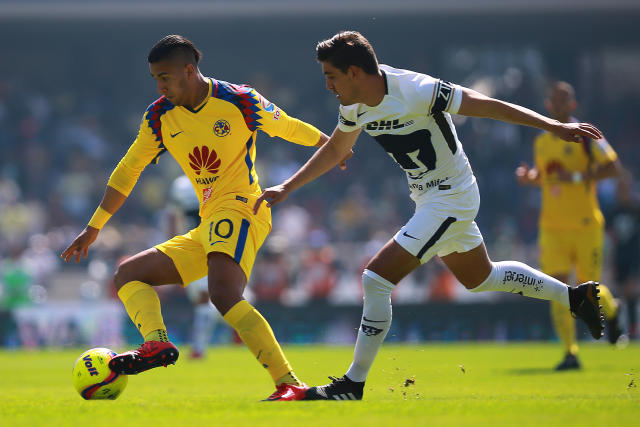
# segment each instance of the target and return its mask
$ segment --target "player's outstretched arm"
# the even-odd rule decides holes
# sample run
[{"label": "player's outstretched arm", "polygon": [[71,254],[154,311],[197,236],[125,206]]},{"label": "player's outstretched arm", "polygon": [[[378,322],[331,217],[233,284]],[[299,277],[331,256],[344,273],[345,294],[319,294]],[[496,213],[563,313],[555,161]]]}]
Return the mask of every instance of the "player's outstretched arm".
[{"label": "player's outstretched arm", "polygon": [[99,207],[87,226],[61,254],[61,257],[67,262],[75,256],[75,262],[78,263],[81,258],[86,258],[88,253],[88,248],[96,239],[100,230],[112,214],[114,214],[126,200],[126,196],[109,186],[107,186],[102,200]]},{"label": "player's outstretched arm", "polygon": [[547,117],[519,105],[513,104],[483,95],[469,88],[463,88],[463,94],[461,104],[457,114],[474,117],[490,118],[520,125],[533,127],[548,131],[555,134],[566,141],[580,142],[585,138],[599,139],[604,137],[599,129],[592,125],[587,123],[562,123],[558,121]]},{"label": "player's outstretched arm", "polygon": [[[340,162],[338,166],[342,170],[346,170],[346,163],[353,155],[354,154],[352,148]],[[328,143],[329,137],[325,134],[323,133],[322,132],[318,142],[315,146],[319,148],[323,146],[327,141]]]},{"label": "player's outstretched arm", "polygon": [[265,189],[255,203],[253,209],[256,214],[263,200],[267,202],[267,207],[270,207],[285,200],[292,191],[314,180],[325,173],[338,164],[352,156],[352,148],[361,130],[348,133],[340,131],[337,127],[327,142],[291,177],[281,184]]}]

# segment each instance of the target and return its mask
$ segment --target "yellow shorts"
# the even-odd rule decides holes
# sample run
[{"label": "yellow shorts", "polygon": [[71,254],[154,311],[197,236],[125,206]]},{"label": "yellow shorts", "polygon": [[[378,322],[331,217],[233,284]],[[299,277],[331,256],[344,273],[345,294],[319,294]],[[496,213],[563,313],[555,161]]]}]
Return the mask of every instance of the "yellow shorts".
[{"label": "yellow shorts", "polygon": [[258,251],[271,229],[271,217],[270,210],[263,205],[259,210],[257,215],[253,215],[252,208],[255,197],[242,200],[228,200],[221,203],[211,211],[211,215],[203,219],[199,226],[185,234],[177,236],[155,247],[172,259],[182,279],[182,285],[186,287],[189,283],[208,275],[207,253],[218,252],[227,254],[237,262],[244,272],[248,281]]},{"label": "yellow shorts", "polygon": [[576,278],[579,282],[591,280],[600,281],[602,269],[603,246],[604,232],[602,227],[589,228],[591,229],[564,231],[541,229],[539,234],[540,264],[542,271],[550,275],[570,274],[575,266]]}]

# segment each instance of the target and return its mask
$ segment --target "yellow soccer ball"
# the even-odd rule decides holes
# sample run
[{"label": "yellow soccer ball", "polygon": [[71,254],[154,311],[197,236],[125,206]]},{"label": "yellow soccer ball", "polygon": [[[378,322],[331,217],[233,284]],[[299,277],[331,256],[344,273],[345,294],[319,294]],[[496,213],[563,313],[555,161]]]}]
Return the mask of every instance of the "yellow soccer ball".
[{"label": "yellow soccer ball", "polygon": [[127,385],[128,379],[127,375],[121,375],[114,372],[109,368],[108,363],[117,353],[107,348],[93,348],[85,352],[76,360],[73,370],[73,383],[75,388],[82,397],[87,400],[104,399],[115,399],[120,395]]}]

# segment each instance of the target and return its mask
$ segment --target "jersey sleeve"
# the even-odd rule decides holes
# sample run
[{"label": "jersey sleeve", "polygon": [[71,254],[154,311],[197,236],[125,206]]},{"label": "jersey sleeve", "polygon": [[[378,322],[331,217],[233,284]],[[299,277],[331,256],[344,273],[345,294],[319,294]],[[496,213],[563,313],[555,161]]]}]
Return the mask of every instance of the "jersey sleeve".
[{"label": "jersey sleeve", "polygon": [[125,155],[120,161],[112,173],[107,185],[111,187],[127,197],[135,185],[140,175],[147,165],[158,158],[157,157],[165,151],[159,127],[154,133],[153,124],[149,118],[147,113],[145,113],[137,137],[130,147]]},{"label": "jersey sleeve", "polygon": [[361,128],[357,124],[357,109],[350,106],[342,106],[342,104],[339,108],[338,123],[338,129],[344,132],[348,133],[353,132]]},{"label": "jersey sleeve", "polygon": [[454,115],[458,112],[462,99],[462,87],[443,80],[436,79],[425,75],[422,81],[419,82],[419,93],[422,94],[422,99],[426,99],[428,104],[427,109],[429,115],[435,115],[439,113],[446,112]]},{"label": "jersey sleeve", "polygon": [[296,118],[289,116],[286,112],[267,100],[254,89],[249,89],[249,96],[256,101],[253,108],[257,111],[253,112],[257,117],[258,128],[272,137],[276,136],[297,144],[307,146],[313,146],[317,144],[320,138],[321,132],[315,127]]},{"label": "jersey sleeve", "polygon": [[611,146],[606,139],[601,139],[597,140],[593,140],[591,146],[592,153],[595,160],[598,164],[604,164],[616,161],[618,157],[617,154]]}]

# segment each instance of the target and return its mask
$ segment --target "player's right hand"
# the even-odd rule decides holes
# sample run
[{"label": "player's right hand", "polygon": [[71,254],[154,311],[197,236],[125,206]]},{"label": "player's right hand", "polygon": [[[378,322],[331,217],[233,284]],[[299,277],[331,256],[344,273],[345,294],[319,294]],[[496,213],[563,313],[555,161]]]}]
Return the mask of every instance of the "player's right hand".
[{"label": "player's right hand", "polygon": [[75,262],[78,263],[81,258],[86,258],[87,256],[89,246],[96,240],[99,230],[93,227],[87,226],[74,240],[61,254],[61,258],[68,262],[75,254]]},{"label": "player's right hand", "polygon": [[283,201],[288,197],[289,191],[283,184],[280,184],[263,190],[262,194],[258,198],[255,203],[253,209],[254,214],[257,214],[259,208],[263,201],[266,201],[266,206],[270,208],[271,207],[276,204]]},{"label": "player's right hand", "polygon": [[596,140],[604,138],[603,134],[598,128],[591,124],[587,123],[575,123],[559,123],[558,124],[553,132],[562,139],[571,142],[583,142],[585,138],[590,138]]}]

